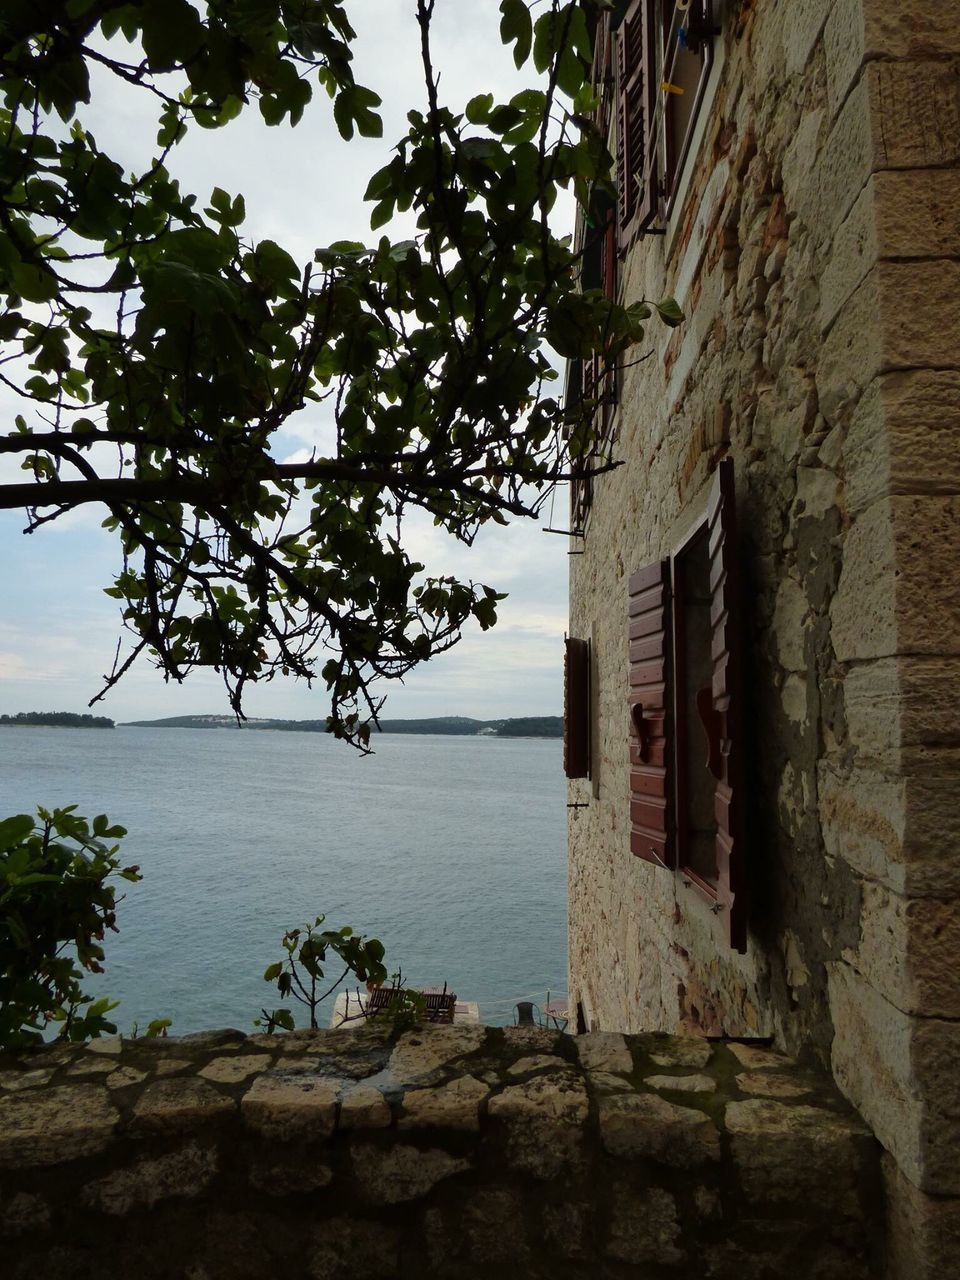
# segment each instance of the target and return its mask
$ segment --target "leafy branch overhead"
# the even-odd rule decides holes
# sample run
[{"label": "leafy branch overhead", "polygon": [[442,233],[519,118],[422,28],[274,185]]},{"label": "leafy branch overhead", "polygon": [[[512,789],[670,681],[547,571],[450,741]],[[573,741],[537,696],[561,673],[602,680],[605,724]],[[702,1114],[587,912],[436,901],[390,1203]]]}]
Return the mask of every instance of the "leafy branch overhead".
[{"label": "leafy branch overhead", "polygon": [[[575,124],[595,106],[589,85],[591,5],[501,3],[501,35],[519,66],[533,62],[537,83],[504,103],[482,93],[457,112],[440,104],[430,38],[434,0],[417,0],[426,101],[366,191],[374,231],[402,212],[416,218],[413,237],[328,244],[304,265],[277,243],[246,235],[244,197],[215,187],[206,204],[181,188],[168,169],[169,156],[188,128],[218,129],[246,109],[258,109],[267,125],[296,124],[318,89],[328,95],[340,134],[380,135],[379,97],[353,79],[351,23],[337,0],[130,0],[7,0],[0,15],[2,173],[0,183],[0,382],[22,402],[0,448],[22,462],[25,479],[0,485],[0,508],[26,508],[31,531],[86,502],[102,505],[123,549],[123,567],[112,587],[132,639],[105,680],[110,688],[145,650],[177,681],[200,665],[220,670],[239,715],[246,684],[284,672],[325,681],[331,693],[331,731],[365,747],[379,678],[396,678],[455,643],[469,619],[492,626],[499,596],[493,588],[428,574],[404,549],[404,516],[417,509],[468,545],[485,523],[535,513],[556,481],[591,466],[593,402],[562,403],[550,354],[579,358],[601,348],[612,361],[642,337],[647,305],[618,306],[577,287],[578,256],[549,226],[559,188],[572,188],[581,204],[609,183],[610,157],[598,134]],[[133,174],[103,150],[84,122],[84,108],[109,77],[156,102],[157,138]],[[330,421],[330,446],[302,463],[277,460],[276,433],[304,410]]]}]

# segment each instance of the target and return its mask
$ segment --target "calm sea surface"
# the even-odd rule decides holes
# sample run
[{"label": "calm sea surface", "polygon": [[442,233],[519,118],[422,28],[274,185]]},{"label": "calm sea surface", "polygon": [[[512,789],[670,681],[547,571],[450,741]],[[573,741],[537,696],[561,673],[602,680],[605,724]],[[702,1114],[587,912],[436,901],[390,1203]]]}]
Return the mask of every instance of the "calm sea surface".
[{"label": "calm sea surface", "polygon": [[127,887],[118,915],[120,932],[107,941],[107,974],[87,988],[122,1001],[114,1016],[122,1033],[157,1016],[173,1017],[173,1034],[229,1025],[248,1030],[263,1004],[276,1005],[276,991],[261,980],[265,966],[282,955],[278,941],[286,929],[324,912],[330,927],[349,925],[384,941],[387,964],[412,984],[448,984],[461,998],[479,1001],[484,1022],[511,1022],[515,1001],[566,991],[565,791],[559,741],[382,735],[373,757],[359,758],[353,750],[316,733],[128,728],[112,730],[0,729],[0,816],[75,803],[88,818],[101,811],[129,829],[120,854],[141,866],[143,882]]}]

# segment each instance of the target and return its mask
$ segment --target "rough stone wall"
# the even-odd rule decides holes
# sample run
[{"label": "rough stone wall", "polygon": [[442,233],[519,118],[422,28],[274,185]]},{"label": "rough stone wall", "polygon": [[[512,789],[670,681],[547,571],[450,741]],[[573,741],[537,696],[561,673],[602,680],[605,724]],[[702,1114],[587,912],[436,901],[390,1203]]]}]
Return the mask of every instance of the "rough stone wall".
[{"label": "rough stone wall", "polygon": [[[582,555],[571,558],[571,634],[594,638],[595,775],[591,783],[573,784],[570,843],[571,992],[599,1028],[773,1034],[783,1047],[831,1062],[836,1078],[886,1146],[898,1273],[911,1279],[960,1268],[960,982],[960,820],[958,814],[960,599],[956,578],[960,537],[960,15],[937,0],[756,0],[726,6],[719,84],[695,170],[670,235],[642,240],[625,261],[625,300],[675,292],[689,319],[671,337],[651,328],[653,358],[625,372],[618,419],[620,469],[597,482]],[[710,473],[725,453],[735,459],[745,596],[751,934],[746,956],[730,953],[708,908],[678,877],[630,857],[628,846],[626,581],[632,571],[670,552],[704,512]]]},{"label": "rough stone wall", "polygon": [[828,1078],[760,1047],[661,1036],[589,1035],[575,1039],[547,1031],[472,1027],[427,1028],[394,1039],[374,1028],[248,1037],[234,1030],[170,1040],[108,1041],[42,1050],[0,1063],[0,1271],[6,1280],[369,1280],[477,1280],[504,1275],[560,1280],[862,1280],[878,1273],[869,1254],[880,1218],[879,1147]]}]

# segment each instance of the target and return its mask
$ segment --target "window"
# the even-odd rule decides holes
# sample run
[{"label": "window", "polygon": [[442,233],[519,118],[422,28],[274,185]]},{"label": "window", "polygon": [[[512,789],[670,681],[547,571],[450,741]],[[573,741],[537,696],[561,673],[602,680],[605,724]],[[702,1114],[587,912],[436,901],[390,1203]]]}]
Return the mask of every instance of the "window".
[{"label": "window", "polygon": [[660,231],[674,203],[712,63],[713,0],[630,0],[615,33],[617,78],[616,151],[619,200],[619,252],[623,255],[636,235]]},{"label": "window", "polygon": [[629,586],[630,852],[660,867],[674,870],[723,917],[731,946],[745,950],[747,900],[742,829],[741,728],[735,502],[733,462],[725,458],[719,465],[708,502],[707,514],[670,558],[657,561],[632,575]]},{"label": "window", "polygon": [[564,771],[568,778],[585,778],[590,776],[590,646],[587,640],[567,638],[565,642],[564,667],[564,705],[563,738]]}]

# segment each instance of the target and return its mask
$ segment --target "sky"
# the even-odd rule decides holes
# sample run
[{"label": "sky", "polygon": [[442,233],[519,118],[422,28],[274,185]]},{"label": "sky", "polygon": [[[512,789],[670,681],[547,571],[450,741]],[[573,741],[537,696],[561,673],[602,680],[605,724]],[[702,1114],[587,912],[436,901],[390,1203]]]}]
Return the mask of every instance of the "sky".
[{"label": "sky", "polygon": [[[373,239],[362,194],[370,175],[384,164],[404,130],[406,112],[425,102],[413,0],[348,0],[347,9],[358,36],[354,46],[356,79],[383,97],[384,137],[344,142],[338,137],[327,98],[319,91],[299,126],[267,129],[254,106],[224,130],[192,130],[174,153],[169,168],[204,202],[215,185],[246,198],[245,236],[275,239],[302,261],[310,260],[314,248],[341,239]],[[560,714],[562,698],[562,641],[565,628],[568,538],[547,534],[531,520],[483,531],[472,549],[458,545],[425,520],[409,527],[406,548],[434,574],[454,573],[508,592],[496,628],[486,633],[470,627],[460,645],[417,669],[402,683],[383,684],[387,718],[458,714],[482,718]],[[34,710],[84,711],[109,670],[121,631],[119,603],[102,594],[120,565],[119,544],[99,526],[106,512],[93,506],[77,510],[25,538],[23,512],[0,512],[0,714]],[[441,100],[457,109],[479,91],[505,98],[525,86],[532,72],[517,73],[498,36],[499,10],[496,0],[437,0],[433,36]],[[216,672],[195,672],[181,685],[169,682],[144,657],[92,711],[117,721],[229,711],[225,693]],[[97,82],[91,104],[81,116],[105,151],[131,166],[140,165],[156,134],[155,112],[147,95],[124,93],[107,77]],[[244,703],[248,716],[315,719],[328,714],[324,685],[279,679],[249,692]],[[324,433],[318,411],[306,410],[279,436],[274,450],[284,461],[304,456]],[[547,506],[544,523],[566,526],[566,494],[557,493],[553,520]],[[0,481],[22,479],[17,463],[1,460]],[[559,230],[572,226],[572,210],[558,209]],[[0,413],[9,418],[17,409],[10,398],[0,399]],[[401,221],[386,230],[400,238],[411,229]]]}]

